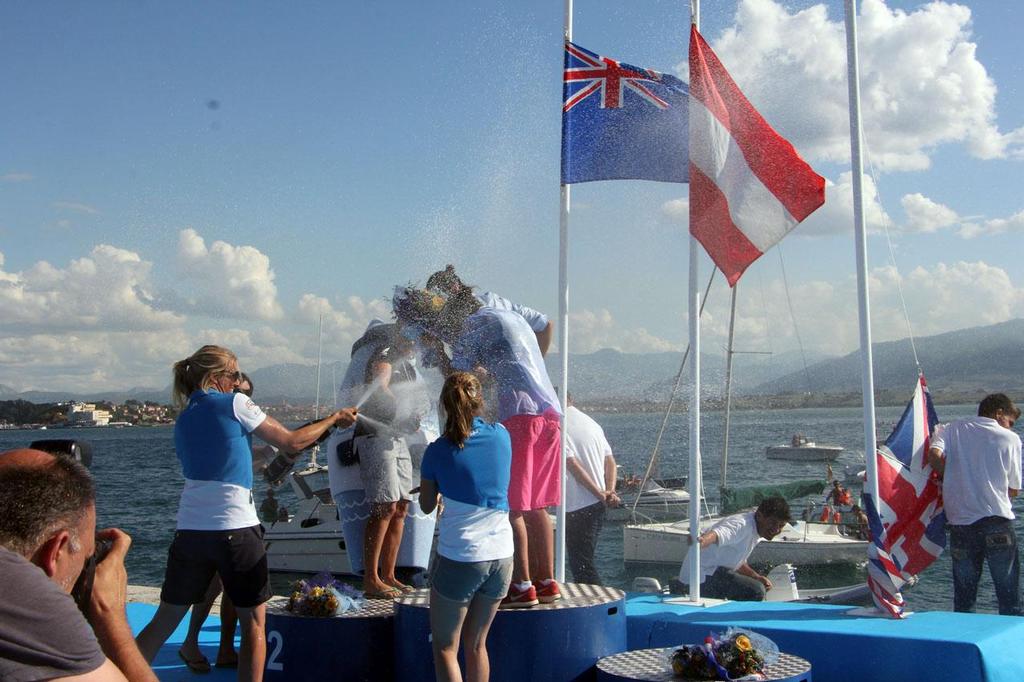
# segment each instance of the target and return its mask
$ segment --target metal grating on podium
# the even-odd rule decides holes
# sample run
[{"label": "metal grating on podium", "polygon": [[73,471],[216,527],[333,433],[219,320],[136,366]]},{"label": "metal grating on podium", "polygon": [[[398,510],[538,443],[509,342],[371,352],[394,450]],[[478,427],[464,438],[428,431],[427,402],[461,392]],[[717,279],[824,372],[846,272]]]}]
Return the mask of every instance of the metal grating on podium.
[{"label": "metal grating on podium", "polygon": [[[594,606],[623,600],[625,596],[623,591],[613,588],[602,586],[571,583],[559,583],[563,598],[551,604],[541,604],[525,609],[512,609],[501,613],[525,612]],[[429,608],[429,590],[424,588],[395,599],[397,603],[404,606]]]}]

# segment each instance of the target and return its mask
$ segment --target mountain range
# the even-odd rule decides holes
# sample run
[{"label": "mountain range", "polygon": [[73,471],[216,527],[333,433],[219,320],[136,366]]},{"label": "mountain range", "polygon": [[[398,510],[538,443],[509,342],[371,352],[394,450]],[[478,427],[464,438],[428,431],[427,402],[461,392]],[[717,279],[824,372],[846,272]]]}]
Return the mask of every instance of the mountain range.
[{"label": "mountain range", "polygon": [[[1001,390],[1013,396],[1024,397],[1024,318],[921,338],[914,341],[921,366],[937,399],[946,394],[982,394]],[[735,354],[733,390],[736,395],[825,394],[859,394],[861,387],[861,360],[859,351],[842,356],[793,352],[773,354]],[[592,353],[570,355],[570,388],[579,402],[663,402],[669,396],[683,356],[674,352],[634,354],[605,349]],[[258,401],[263,404],[311,405],[315,399],[316,365],[280,364],[251,371]],[[873,344],[876,389],[903,392],[913,385],[917,372],[910,339]],[[25,400],[36,404],[72,400],[123,402],[128,399],[168,403],[171,389],[138,388],[82,394],[59,391],[17,391],[0,384],[0,400]],[[704,394],[712,398],[724,392],[725,351],[702,353],[702,381]],[[340,382],[347,365],[343,362],[334,362],[321,367],[321,403],[332,404],[334,381]],[[554,383],[560,383],[558,355],[548,355],[548,369]]]}]

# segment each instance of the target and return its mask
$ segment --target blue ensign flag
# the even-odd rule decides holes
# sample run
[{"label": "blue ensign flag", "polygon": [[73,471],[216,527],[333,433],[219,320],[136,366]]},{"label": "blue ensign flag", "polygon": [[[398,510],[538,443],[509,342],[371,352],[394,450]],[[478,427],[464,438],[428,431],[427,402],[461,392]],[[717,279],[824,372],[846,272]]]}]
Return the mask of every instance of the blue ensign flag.
[{"label": "blue ensign flag", "polygon": [[618,62],[586,50],[566,41],[564,67],[561,178],[563,184],[616,179],[639,179],[681,183],[688,183],[688,85],[676,77]]}]

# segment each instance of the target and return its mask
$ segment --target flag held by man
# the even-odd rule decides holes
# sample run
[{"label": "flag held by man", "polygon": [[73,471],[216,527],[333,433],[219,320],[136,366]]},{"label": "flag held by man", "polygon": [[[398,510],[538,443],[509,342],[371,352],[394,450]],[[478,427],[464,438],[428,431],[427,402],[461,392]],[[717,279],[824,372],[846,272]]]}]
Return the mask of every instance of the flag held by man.
[{"label": "flag held by man", "polygon": [[893,617],[903,617],[904,602],[900,589],[914,576],[918,575],[938,557],[945,545],[945,516],[942,509],[941,487],[927,459],[931,436],[939,423],[924,379],[921,375],[912,398],[892,433],[876,452],[879,498],[877,503],[867,494],[864,500],[872,537],[868,553],[868,585],[876,607]]},{"label": "flag held by man", "polygon": [[732,286],[746,268],[824,202],[824,179],[802,160],[790,143],[775,132],[744,96],[694,25],[691,29],[689,60],[690,72],[689,159],[690,173],[690,231],[701,243]]}]

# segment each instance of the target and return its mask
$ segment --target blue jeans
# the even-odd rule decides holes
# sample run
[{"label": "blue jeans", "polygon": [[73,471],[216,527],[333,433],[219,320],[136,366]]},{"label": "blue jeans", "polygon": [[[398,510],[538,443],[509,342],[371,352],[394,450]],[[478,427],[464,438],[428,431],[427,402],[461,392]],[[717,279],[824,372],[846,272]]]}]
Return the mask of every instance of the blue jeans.
[{"label": "blue jeans", "polygon": [[950,540],[954,585],[954,610],[958,612],[973,612],[984,561],[988,561],[989,569],[993,582],[1001,615],[1022,615],[1019,582],[1020,567],[1017,541],[1012,521],[1001,517],[994,516],[981,519],[972,524],[964,526],[950,525]]}]

